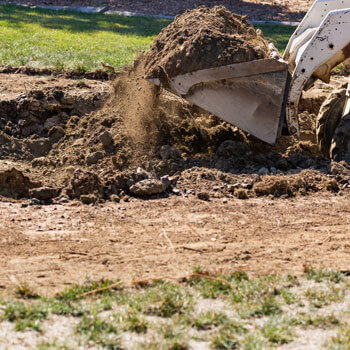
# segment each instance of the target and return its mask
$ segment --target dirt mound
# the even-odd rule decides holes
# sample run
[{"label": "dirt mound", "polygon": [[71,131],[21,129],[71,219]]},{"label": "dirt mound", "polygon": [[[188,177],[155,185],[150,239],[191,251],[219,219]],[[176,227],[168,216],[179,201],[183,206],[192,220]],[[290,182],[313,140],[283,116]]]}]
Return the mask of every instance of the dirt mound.
[{"label": "dirt mound", "polygon": [[176,17],[174,21],[159,34],[146,57],[145,65],[147,77],[152,78],[166,76],[170,77],[202,69],[265,58],[268,51],[267,43],[243,17],[231,13],[222,6],[216,6],[212,8],[207,8],[203,6],[193,10],[188,10],[183,14]]}]

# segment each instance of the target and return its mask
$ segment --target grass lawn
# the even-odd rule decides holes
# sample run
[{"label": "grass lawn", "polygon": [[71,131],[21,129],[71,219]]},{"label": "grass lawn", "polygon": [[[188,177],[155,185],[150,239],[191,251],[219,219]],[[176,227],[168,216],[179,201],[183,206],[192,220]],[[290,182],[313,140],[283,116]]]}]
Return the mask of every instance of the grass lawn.
[{"label": "grass lawn", "polygon": [[[49,67],[61,69],[90,70],[101,68],[101,62],[117,67],[129,64],[140,50],[147,50],[152,41],[162,28],[169,24],[170,20],[154,18],[128,17],[116,15],[86,14],[64,11],[54,11],[38,9],[32,9],[10,5],[0,5],[0,65],[43,67]],[[278,49],[282,51],[293,31],[293,27],[274,25],[259,25],[267,38],[274,40]]]},{"label": "grass lawn", "polygon": [[[182,281],[155,281],[136,283],[132,286],[110,281],[89,282],[82,286],[74,286],[49,299],[36,294],[29,286],[23,285],[14,290],[15,295],[0,298],[0,327],[6,331],[0,332],[0,342],[4,347],[22,344],[24,338],[32,348],[43,349],[140,349],[144,350],[231,349],[273,349],[288,344],[290,349],[301,349],[311,345],[315,348],[350,349],[349,299],[350,278],[336,271],[315,270],[307,268],[301,277],[270,275],[255,277],[242,272],[234,272],[226,275],[202,274],[198,271]],[[85,295],[94,289],[97,293]]]}]

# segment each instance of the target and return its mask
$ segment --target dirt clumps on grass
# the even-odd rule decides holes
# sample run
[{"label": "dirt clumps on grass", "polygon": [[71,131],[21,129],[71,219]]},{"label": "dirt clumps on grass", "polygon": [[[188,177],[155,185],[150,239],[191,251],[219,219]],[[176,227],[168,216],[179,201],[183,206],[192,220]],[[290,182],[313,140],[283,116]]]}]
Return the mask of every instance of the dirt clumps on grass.
[{"label": "dirt clumps on grass", "polygon": [[248,23],[244,17],[231,13],[222,6],[217,6],[209,8],[203,6],[196,9],[186,11],[183,15],[176,16],[175,20],[158,35],[146,56],[145,66],[147,78],[155,78],[165,76],[170,77],[198,70],[266,58],[268,54],[268,45],[261,35],[257,33],[252,25]]}]

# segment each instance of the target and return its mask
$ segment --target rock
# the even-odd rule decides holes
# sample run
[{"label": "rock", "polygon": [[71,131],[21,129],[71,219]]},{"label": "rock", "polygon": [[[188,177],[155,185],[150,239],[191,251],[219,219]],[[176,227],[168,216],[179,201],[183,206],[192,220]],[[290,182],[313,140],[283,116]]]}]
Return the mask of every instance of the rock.
[{"label": "rock", "polygon": [[30,192],[30,196],[34,198],[36,198],[40,200],[48,200],[57,197],[59,193],[59,189],[47,187],[39,187],[41,188],[36,188],[31,190]]},{"label": "rock", "polygon": [[138,167],[136,171],[136,178],[139,179],[149,179],[153,178],[152,174],[143,169],[144,168]]},{"label": "rock", "polygon": [[52,127],[57,126],[60,124],[60,119],[57,115],[47,119],[44,124],[44,129],[46,130],[50,130]]},{"label": "rock", "polygon": [[119,203],[120,201],[120,199],[118,195],[114,194],[113,194],[110,196],[110,200],[114,202]]},{"label": "rock", "polygon": [[237,189],[239,190],[235,191],[234,195],[239,199],[244,200],[249,198],[249,197],[246,190],[244,189]]},{"label": "rock", "polygon": [[86,163],[87,165],[91,165],[96,164],[99,160],[103,158],[103,153],[98,151],[88,155],[86,159]]},{"label": "rock", "polygon": [[14,168],[0,172],[0,195],[18,198],[26,197],[29,193],[29,190],[34,187],[35,184],[31,182],[29,178],[20,171]]},{"label": "rock", "polygon": [[262,176],[263,175],[265,175],[269,174],[269,170],[267,168],[263,167],[258,170],[258,174]]},{"label": "rock", "polygon": [[67,105],[72,105],[76,102],[75,101],[73,97],[63,97],[60,102],[62,103],[60,104]]},{"label": "rock", "polygon": [[70,202],[69,201],[69,199],[63,196],[64,197],[59,198],[58,201],[58,202],[62,204]]},{"label": "rock", "polygon": [[109,131],[105,131],[99,135],[99,138],[102,144],[105,148],[110,146],[113,145],[114,141],[112,136]]},{"label": "rock", "polygon": [[65,132],[63,128],[59,126],[54,126],[49,130],[48,135],[50,139],[50,141],[52,141],[56,142],[60,139],[65,135]]},{"label": "rock", "polygon": [[173,188],[172,190],[172,194],[173,193],[176,195],[180,195],[181,193],[181,191],[179,189],[175,188]]},{"label": "rock", "polygon": [[164,183],[159,180],[155,179],[146,179],[138,182],[132,186],[130,188],[130,192],[135,195],[140,196],[147,196],[151,195],[164,193],[166,191],[166,187]]},{"label": "rock", "polygon": [[163,184],[164,182],[164,184],[166,187],[167,190],[171,185],[171,181],[169,177],[169,175],[164,175],[166,176],[162,176],[160,179]]},{"label": "rock", "polygon": [[46,166],[47,164],[47,159],[44,157],[37,157],[39,158],[34,158],[31,163],[33,167],[35,167]]},{"label": "rock", "polygon": [[197,194],[197,197],[201,200],[205,201],[209,201],[210,200],[210,196],[209,193],[205,192],[201,192]]},{"label": "rock", "polygon": [[92,194],[85,194],[87,195],[82,195],[81,194],[80,199],[83,204],[91,204],[96,202],[97,200],[96,196]]},{"label": "rock", "polygon": [[181,158],[181,154],[179,150],[178,151],[175,147],[168,145],[163,145],[160,150],[159,153],[162,160],[176,159]]}]

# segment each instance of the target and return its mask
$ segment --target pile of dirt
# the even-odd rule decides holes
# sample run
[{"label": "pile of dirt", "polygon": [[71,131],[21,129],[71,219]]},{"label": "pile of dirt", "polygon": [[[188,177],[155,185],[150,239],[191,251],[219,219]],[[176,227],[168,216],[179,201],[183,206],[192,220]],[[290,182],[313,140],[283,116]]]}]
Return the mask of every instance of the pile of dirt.
[{"label": "pile of dirt", "polygon": [[[336,173],[332,173],[329,161],[323,158],[317,148],[315,136],[315,114],[304,111],[300,114],[301,136],[299,140],[289,136],[282,136],[275,146],[268,145],[178,97],[144,80],[151,53],[141,55],[133,64],[117,75],[114,81],[109,83],[77,80],[54,76],[45,78],[28,73],[26,82],[23,74],[0,74],[0,80],[4,93],[0,100],[3,112],[0,121],[0,158],[11,160],[18,171],[27,171],[32,183],[40,182],[40,187],[34,191],[26,185],[25,190],[7,194],[12,197],[33,196],[48,203],[53,197],[59,200],[78,199],[87,204],[106,200],[129,201],[131,196],[162,195],[194,195],[204,199],[235,196],[241,199],[258,196],[287,196],[302,195],[318,191],[342,191],[348,187],[349,171],[344,167]],[[225,35],[225,23],[237,23],[235,32],[240,33],[243,43],[245,34],[251,32],[244,20],[217,7],[212,10],[201,8],[182,15],[187,20],[203,19],[204,25],[219,16],[219,28]],[[255,39],[242,46],[236,45],[239,49],[253,43]],[[257,42],[265,43],[254,33]],[[20,77],[23,81],[22,86],[16,82]],[[156,41],[164,37],[165,29]],[[181,17],[174,22],[181,24]],[[175,30],[172,24],[167,30]],[[238,44],[237,37],[232,43]]]},{"label": "pile of dirt", "polygon": [[268,54],[268,44],[261,35],[257,33],[252,25],[247,22],[245,18],[227,11],[225,7],[219,6],[208,8],[203,6],[196,9],[187,11],[183,14],[176,17],[174,21],[159,34],[146,56],[145,65],[147,78],[166,78],[198,70],[265,58]]}]

